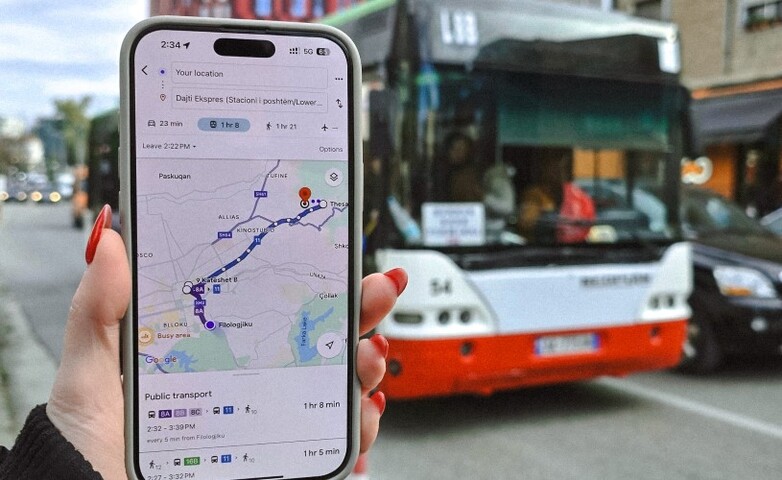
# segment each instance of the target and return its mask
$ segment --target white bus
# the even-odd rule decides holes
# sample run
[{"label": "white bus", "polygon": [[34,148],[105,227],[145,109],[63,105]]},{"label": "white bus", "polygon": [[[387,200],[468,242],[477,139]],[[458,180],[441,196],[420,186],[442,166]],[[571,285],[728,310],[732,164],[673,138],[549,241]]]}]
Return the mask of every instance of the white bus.
[{"label": "white bus", "polygon": [[[499,390],[671,367],[679,362],[686,335],[692,279],[689,245],[681,240],[678,215],[680,163],[684,153],[684,127],[688,96],[679,83],[679,36],[674,25],[589,9],[537,1],[374,0],[323,21],[343,29],[356,41],[364,64],[365,110],[365,260],[367,272],[402,266],[410,273],[409,288],[377,330],[389,339],[388,374],[380,387],[388,397],[398,399],[461,394],[489,394]],[[660,199],[653,203],[666,211],[654,217],[644,213],[648,194]]]}]

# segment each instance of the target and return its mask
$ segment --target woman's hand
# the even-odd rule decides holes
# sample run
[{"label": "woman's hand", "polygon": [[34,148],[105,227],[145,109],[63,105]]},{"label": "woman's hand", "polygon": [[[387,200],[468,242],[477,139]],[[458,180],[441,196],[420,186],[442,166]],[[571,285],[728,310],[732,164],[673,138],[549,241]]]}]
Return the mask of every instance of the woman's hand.
[{"label": "woman's hand", "polygon": [[[124,245],[120,236],[111,229],[111,209],[106,205],[96,220],[86,251],[87,267],[73,300],[66,328],[61,362],[47,407],[47,413],[52,422],[105,479],[126,479],[124,463],[124,406],[119,357],[120,323],[129,302],[131,278]],[[362,386],[361,415],[361,451],[365,452],[374,442],[385,405],[385,398],[380,391],[369,398],[368,393],[378,385],[385,372],[386,339],[379,335],[359,341],[357,367]],[[363,279],[360,329],[361,335],[373,329],[388,312],[407,284],[407,275],[402,269],[396,269],[385,274],[372,274]]]}]

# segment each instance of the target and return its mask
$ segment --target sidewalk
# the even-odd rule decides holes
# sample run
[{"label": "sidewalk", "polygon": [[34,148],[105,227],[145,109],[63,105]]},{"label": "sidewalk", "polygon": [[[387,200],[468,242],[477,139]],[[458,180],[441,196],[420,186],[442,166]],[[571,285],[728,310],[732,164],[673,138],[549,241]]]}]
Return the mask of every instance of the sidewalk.
[{"label": "sidewalk", "polygon": [[29,411],[36,405],[47,401],[56,370],[56,363],[45,350],[34,335],[21,309],[4,283],[4,279],[0,277],[0,445],[11,447]]}]

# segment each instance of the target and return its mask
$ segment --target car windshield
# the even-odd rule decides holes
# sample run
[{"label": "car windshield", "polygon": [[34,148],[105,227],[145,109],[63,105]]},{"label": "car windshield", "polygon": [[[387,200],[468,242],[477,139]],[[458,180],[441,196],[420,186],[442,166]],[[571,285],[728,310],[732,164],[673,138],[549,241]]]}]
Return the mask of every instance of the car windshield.
[{"label": "car windshield", "polygon": [[683,189],[682,208],[681,217],[684,231],[692,236],[700,236],[718,233],[744,233],[765,235],[769,233],[759,222],[748,216],[738,205],[723,197],[700,189]]}]

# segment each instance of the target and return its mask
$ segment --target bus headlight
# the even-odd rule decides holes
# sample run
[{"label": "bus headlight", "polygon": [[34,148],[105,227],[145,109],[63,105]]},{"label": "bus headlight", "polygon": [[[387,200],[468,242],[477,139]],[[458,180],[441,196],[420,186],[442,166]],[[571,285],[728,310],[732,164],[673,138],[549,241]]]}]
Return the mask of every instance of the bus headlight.
[{"label": "bus headlight", "polygon": [[30,195],[30,199],[35,202],[40,202],[43,198],[43,196],[41,192],[37,191],[33,191]]},{"label": "bus headlight", "polygon": [[396,323],[410,325],[423,323],[423,315],[419,313],[413,313],[395,312],[392,317]]},{"label": "bus headlight", "polygon": [[55,191],[50,193],[48,197],[50,202],[55,203],[59,202],[60,201],[62,197],[60,193]]},{"label": "bus headlight", "polygon": [[4,191],[0,191],[0,202],[4,202],[4,201],[8,200],[9,196],[8,192]]},{"label": "bus headlight", "polygon": [[765,275],[758,271],[753,269],[744,267],[722,266],[718,266],[713,270],[713,275],[721,293],[726,296],[737,297],[777,298],[777,293],[772,283]]}]

